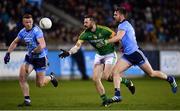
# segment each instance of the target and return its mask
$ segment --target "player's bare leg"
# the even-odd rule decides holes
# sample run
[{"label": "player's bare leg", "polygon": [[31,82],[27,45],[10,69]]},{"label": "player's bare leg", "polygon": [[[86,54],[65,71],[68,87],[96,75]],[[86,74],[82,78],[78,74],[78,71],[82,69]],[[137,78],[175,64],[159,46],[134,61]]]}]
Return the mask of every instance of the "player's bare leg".
[{"label": "player's bare leg", "polygon": [[[126,85],[126,86],[129,90],[131,93],[132,94],[136,93],[135,92],[135,87],[132,81],[128,79],[124,78],[121,77],[123,73],[119,74],[116,74],[116,78],[119,78],[121,83],[125,85]],[[114,65],[110,64],[105,64],[105,67],[103,73],[104,71],[103,78],[104,79],[110,81],[108,82],[113,82],[113,77],[112,72]]]},{"label": "player's bare leg", "polygon": [[141,69],[151,77],[157,77],[163,79],[167,79],[167,75],[159,71],[154,71],[148,61],[147,61],[139,67],[141,68]]},{"label": "player's bare leg", "polygon": [[49,76],[45,76],[45,72],[37,72],[36,77],[36,86],[38,87],[42,87],[49,83],[49,82],[51,79],[51,77]]},{"label": "player's bare leg", "polygon": [[120,59],[116,64],[113,69],[113,78],[115,91],[115,95],[112,99],[112,102],[118,102],[122,100],[122,98],[120,92],[120,86],[121,82],[119,74],[120,75],[121,74],[132,65],[130,64],[126,61],[124,59]]},{"label": "player's bare leg", "polygon": [[54,87],[57,87],[58,85],[58,83],[55,77],[54,78],[55,75],[51,72],[50,76],[45,76],[45,71],[40,71],[42,72],[37,72],[36,75],[36,84],[38,87],[42,87],[46,85],[51,81]]},{"label": "player's bare leg", "polygon": [[172,90],[173,93],[176,93],[177,91],[177,84],[174,77],[170,76],[168,76],[164,73],[160,71],[157,71],[153,70],[149,62],[147,61],[139,67],[151,77],[156,77],[166,80],[170,83]]},{"label": "player's bare leg", "polygon": [[106,96],[104,87],[101,81],[102,76],[103,72],[103,69],[104,65],[102,64],[96,64],[94,65],[93,74],[93,80],[95,84],[96,89],[100,96],[102,100],[102,105],[106,107],[108,106],[109,102],[107,102],[108,100],[107,96]]},{"label": "player's bare leg", "polygon": [[29,94],[29,86],[27,82],[27,78],[30,73],[32,72],[33,68],[33,66],[25,63],[21,65],[19,77],[19,83],[24,96],[24,102],[23,103],[18,105],[19,107],[26,106],[30,106],[30,102],[31,102]]},{"label": "player's bare leg", "polygon": [[105,91],[101,81],[101,79],[103,72],[102,74],[103,70],[103,64],[96,64],[94,67],[93,74],[93,78],[92,78],[95,84],[96,89],[99,94],[101,95],[105,94]]},{"label": "player's bare leg", "polygon": [[111,78],[109,77],[113,75],[111,75],[114,65],[110,64],[105,64],[104,67],[103,75],[103,79],[108,80]]}]

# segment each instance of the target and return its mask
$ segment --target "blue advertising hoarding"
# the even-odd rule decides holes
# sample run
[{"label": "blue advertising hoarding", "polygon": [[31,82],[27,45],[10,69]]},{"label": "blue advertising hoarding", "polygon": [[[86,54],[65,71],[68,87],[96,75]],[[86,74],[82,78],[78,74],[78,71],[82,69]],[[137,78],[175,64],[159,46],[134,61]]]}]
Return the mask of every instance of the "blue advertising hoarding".
[{"label": "blue advertising hoarding", "polygon": [[[76,75],[80,75],[80,72],[79,71],[76,63],[75,63],[72,68],[72,62],[73,62],[71,58],[72,57],[63,58],[65,59],[60,59],[58,56],[59,52],[57,51],[49,51],[48,56],[49,61],[50,65],[48,71],[47,69],[47,74],[48,74],[52,71],[58,75],[56,76],[67,76],[72,74]],[[84,51],[86,65],[86,69],[87,73],[90,77],[92,77],[94,61],[95,53],[95,51]],[[125,75],[128,76],[135,76],[144,75],[144,73],[140,68],[136,66],[133,66],[130,68],[126,71],[125,70]]]},{"label": "blue advertising hoarding", "polygon": [[59,52],[57,51],[52,51],[52,50],[48,52],[48,58],[49,66],[47,71],[46,74],[50,74],[50,72],[54,72],[57,76],[60,76],[61,73],[60,60],[58,56]]}]

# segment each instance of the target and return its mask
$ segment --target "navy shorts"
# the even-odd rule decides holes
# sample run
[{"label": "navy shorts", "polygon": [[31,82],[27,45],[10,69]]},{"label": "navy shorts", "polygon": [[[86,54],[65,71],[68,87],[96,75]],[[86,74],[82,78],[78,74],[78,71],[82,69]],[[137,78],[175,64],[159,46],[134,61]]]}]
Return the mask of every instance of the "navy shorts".
[{"label": "navy shorts", "polygon": [[142,49],[139,48],[139,49],[131,54],[127,55],[128,54],[123,54],[122,58],[129,62],[130,64],[134,65],[138,65],[139,66],[143,64],[147,61],[147,59],[142,50]]},{"label": "navy shorts", "polygon": [[31,60],[30,60],[28,55],[26,55],[25,58],[25,62],[29,64],[33,65],[33,67],[36,72],[40,72],[45,71],[48,65],[47,64],[47,58],[46,57],[38,58],[34,58]]}]

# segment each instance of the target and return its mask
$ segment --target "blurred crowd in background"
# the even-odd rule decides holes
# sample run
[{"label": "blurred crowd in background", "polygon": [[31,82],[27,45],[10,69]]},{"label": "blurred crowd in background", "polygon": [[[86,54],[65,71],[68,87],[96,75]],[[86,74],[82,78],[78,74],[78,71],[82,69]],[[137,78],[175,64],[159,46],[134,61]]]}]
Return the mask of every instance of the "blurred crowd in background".
[{"label": "blurred crowd in background", "polygon": [[43,10],[42,6],[42,2],[46,2],[61,10],[80,21],[83,22],[83,18],[85,14],[90,14],[96,17],[97,23],[101,25],[105,25],[115,30],[116,24],[113,19],[113,9],[118,6],[122,6],[126,8],[129,13],[129,20],[135,28],[136,32],[137,41],[143,43],[150,43],[154,44],[161,43],[176,43],[180,42],[180,1],[178,0],[137,0],[82,0],[37,0],[37,2],[29,2],[32,0],[0,0],[0,46],[4,45],[8,47],[11,42],[16,36],[19,30],[23,27],[21,23],[21,18],[23,13],[27,12],[31,12],[34,17],[35,23],[38,23],[41,17],[46,16],[50,17],[53,21],[53,25],[52,29],[45,31],[46,40],[54,45],[61,44],[72,44],[77,38],[78,34],[82,31],[82,27],[67,27],[62,20],[58,19],[54,17],[49,13]]}]

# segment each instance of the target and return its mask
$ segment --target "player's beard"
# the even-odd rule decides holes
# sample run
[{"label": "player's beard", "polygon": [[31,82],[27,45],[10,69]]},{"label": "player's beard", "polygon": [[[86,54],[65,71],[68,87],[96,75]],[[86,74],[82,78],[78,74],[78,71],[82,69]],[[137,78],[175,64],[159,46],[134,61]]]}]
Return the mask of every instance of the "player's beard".
[{"label": "player's beard", "polygon": [[90,30],[93,28],[92,26],[88,27],[89,26],[85,26],[84,25],[85,29]]}]

